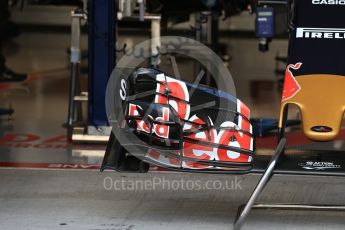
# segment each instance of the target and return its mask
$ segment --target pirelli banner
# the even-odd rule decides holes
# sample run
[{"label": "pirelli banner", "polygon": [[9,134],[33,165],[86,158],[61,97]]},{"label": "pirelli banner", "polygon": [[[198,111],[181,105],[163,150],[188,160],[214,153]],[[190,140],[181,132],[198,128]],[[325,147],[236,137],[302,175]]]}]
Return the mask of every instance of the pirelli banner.
[{"label": "pirelli banner", "polygon": [[289,68],[295,76],[317,74],[328,74],[345,76],[345,0],[295,0],[294,10],[293,27],[291,33],[289,51],[289,64],[301,63],[303,65],[296,70]]}]

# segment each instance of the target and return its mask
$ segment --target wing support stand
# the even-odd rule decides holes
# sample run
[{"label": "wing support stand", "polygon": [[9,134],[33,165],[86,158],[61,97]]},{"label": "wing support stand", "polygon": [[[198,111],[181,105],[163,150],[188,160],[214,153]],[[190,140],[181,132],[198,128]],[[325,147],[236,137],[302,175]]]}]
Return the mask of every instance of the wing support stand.
[{"label": "wing support stand", "polygon": [[275,151],[275,153],[270,162],[267,168],[253,192],[243,209],[240,206],[234,225],[234,230],[239,230],[244,223],[251,210],[255,204],[255,202],[265,187],[272,176],[275,168],[281,155],[284,150],[286,142],[286,138],[282,138],[279,143]]}]

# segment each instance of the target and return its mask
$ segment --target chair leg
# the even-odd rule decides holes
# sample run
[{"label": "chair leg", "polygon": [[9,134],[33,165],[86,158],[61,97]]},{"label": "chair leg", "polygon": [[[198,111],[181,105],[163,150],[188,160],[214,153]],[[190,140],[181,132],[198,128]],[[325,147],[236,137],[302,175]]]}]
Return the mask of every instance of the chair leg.
[{"label": "chair leg", "polygon": [[268,182],[272,175],[279,158],[285,147],[286,142],[286,138],[282,138],[279,143],[271,160],[267,168],[256,187],[255,188],[248,201],[242,211],[242,207],[239,208],[237,217],[234,223],[234,230],[239,230],[244,223],[251,210],[255,203],[255,202]]}]

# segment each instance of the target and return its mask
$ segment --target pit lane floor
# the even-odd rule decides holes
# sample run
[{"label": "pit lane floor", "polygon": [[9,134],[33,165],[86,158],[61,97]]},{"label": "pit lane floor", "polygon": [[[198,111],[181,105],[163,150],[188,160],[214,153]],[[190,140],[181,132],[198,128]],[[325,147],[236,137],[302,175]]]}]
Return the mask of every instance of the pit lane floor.
[{"label": "pit lane floor", "polygon": [[[232,229],[232,225],[238,206],[247,199],[258,177],[254,175],[247,176],[204,175],[172,173],[124,174],[108,172],[102,174],[96,171],[58,170],[0,169],[0,229],[56,229],[63,230],[67,229],[106,230],[153,230],[208,229],[227,230]],[[317,202],[337,204],[344,202],[343,186],[345,179],[341,178],[276,176],[272,180],[260,199],[279,202],[306,202],[313,203]],[[345,213],[337,212],[273,211],[261,211],[255,210],[251,214],[243,229],[308,229],[312,230],[333,229],[344,229],[345,219]],[[155,181],[155,186],[151,187],[133,189],[133,181],[139,186],[138,180],[144,182]],[[201,185],[200,189],[193,189],[189,190],[185,187],[192,188],[192,183]],[[218,181],[218,186],[207,185],[208,181]],[[182,183],[177,185],[182,178],[186,183],[184,188]],[[228,186],[232,182],[238,182],[234,187]],[[112,183],[119,182],[117,186],[110,188]],[[220,189],[220,185],[225,186]],[[124,187],[119,186],[123,183]]]}]

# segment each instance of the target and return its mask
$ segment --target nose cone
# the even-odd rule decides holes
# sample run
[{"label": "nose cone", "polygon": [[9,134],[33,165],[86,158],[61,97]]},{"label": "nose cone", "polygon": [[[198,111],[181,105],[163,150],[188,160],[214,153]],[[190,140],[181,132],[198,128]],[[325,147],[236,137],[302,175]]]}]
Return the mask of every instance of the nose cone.
[{"label": "nose cone", "polygon": [[311,103],[303,102],[305,103],[300,102],[299,106],[300,108],[302,119],[303,129],[306,136],[310,139],[317,141],[328,141],[332,140],[336,138],[339,132],[343,115],[342,107],[334,105],[330,107],[330,104],[325,103],[319,102],[321,103],[309,102]]},{"label": "nose cone", "polygon": [[336,138],[339,133],[345,108],[345,76],[327,75],[305,75],[303,76],[299,76],[295,78],[301,88],[299,92],[291,98],[282,102],[282,105],[287,104],[295,104],[300,108],[304,134],[310,139],[316,141],[330,141]]},{"label": "nose cone", "polygon": [[308,130],[306,127],[307,130],[304,130],[305,133],[308,138],[315,141],[329,141],[334,140],[337,136],[339,132],[336,131],[324,132],[315,131],[311,129]]}]

